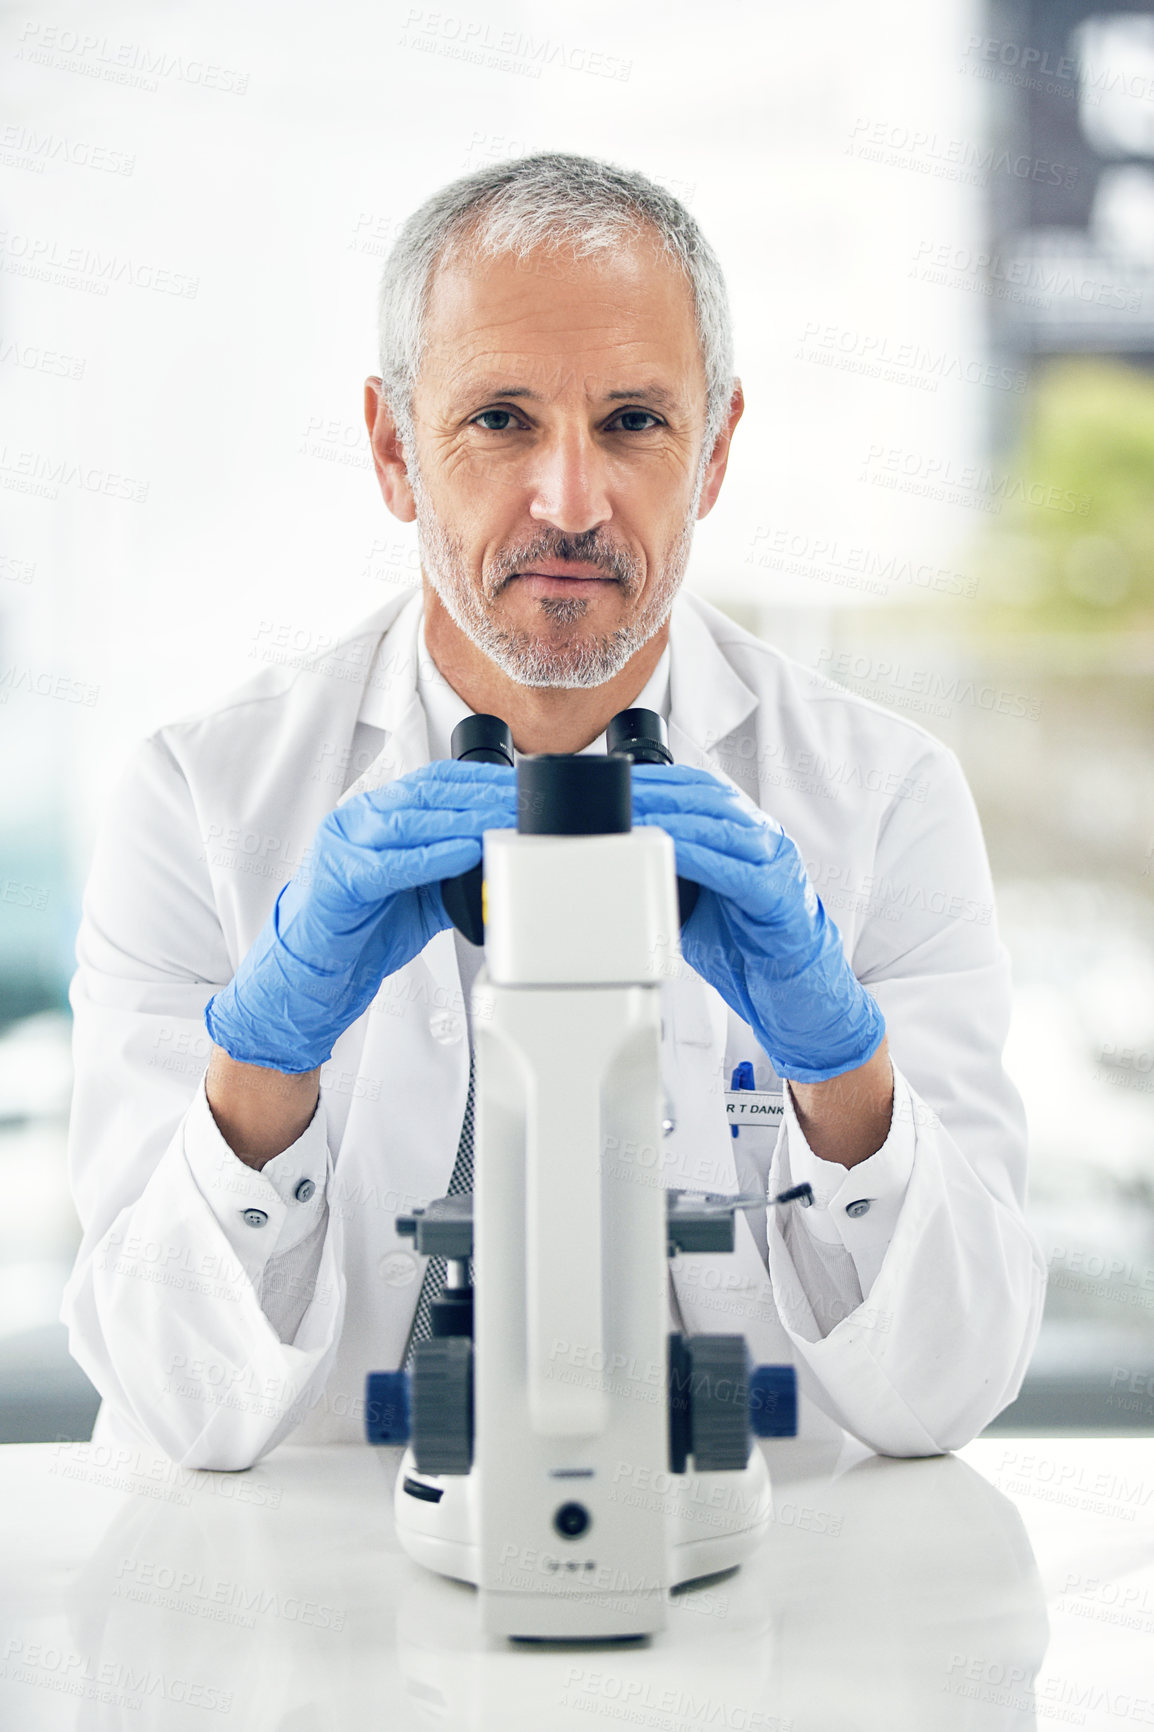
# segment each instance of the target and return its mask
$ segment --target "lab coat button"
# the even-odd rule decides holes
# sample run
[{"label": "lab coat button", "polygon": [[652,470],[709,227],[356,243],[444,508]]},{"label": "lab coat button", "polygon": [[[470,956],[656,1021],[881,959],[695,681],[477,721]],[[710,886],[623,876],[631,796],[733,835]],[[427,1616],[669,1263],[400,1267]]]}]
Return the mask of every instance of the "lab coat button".
[{"label": "lab coat button", "polygon": [[267,1224],[268,1216],[265,1211],[254,1208],[243,1210],[243,1218],[250,1227],[261,1228]]},{"label": "lab coat button", "polygon": [[855,1219],[863,1216],[869,1212],[871,1205],[869,1200],[861,1199],[847,1205],[845,1211],[848,1216]]},{"label": "lab coat button", "polygon": [[435,1039],[442,1044],[453,1044],[461,1039],[465,1031],[465,1019],[461,1014],[451,1011],[439,1010],[430,1015],[430,1029]]},{"label": "lab coat button", "polygon": [[309,1201],[315,1193],[316,1185],[311,1179],[305,1178],[298,1183],[293,1193],[296,1200],[303,1203]]}]

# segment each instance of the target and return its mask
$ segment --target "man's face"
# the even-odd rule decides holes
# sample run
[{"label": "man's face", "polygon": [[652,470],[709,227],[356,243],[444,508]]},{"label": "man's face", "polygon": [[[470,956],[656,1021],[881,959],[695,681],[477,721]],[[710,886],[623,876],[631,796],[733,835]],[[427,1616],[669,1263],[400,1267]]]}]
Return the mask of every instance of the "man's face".
[{"label": "man's face", "polygon": [[453,621],[509,678],[528,686],[596,686],[613,677],[665,622],[686,569],[708,453],[702,451],[706,389],[689,285],[677,266],[644,240],[595,260],[577,260],[564,250],[445,265],[434,279],[426,321],[427,346],[413,400],[416,450],[406,454],[416,510],[423,569]]}]

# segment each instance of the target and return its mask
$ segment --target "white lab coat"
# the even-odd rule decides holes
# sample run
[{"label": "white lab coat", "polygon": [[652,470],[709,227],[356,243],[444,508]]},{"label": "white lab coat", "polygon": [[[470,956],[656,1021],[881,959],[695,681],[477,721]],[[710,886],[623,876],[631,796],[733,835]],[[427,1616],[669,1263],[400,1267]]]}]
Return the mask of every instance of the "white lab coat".
[{"label": "white lab coat", "polygon": [[[107,819],[87,890],[74,987],[76,1077],[70,1167],[84,1237],[62,1307],[73,1353],[103,1395],[97,1440],[160,1450],[186,1467],[244,1468],[280,1442],[361,1441],[365,1372],[400,1362],[423,1266],[395,1231],[395,1217],[446,1191],[465,1107],[469,1047],[454,933],[444,932],[383,986],[371,1009],[342,1035],[322,1076],[322,1105],[301,1139],[257,1174],[225,1146],[204,1100],[205,1002],[230,978],[332,805],[428,762],[428,733],[415,679],[421,596],[395,596],[356,632],[308,665],[268,667],[230,700],[158,732],[142,748]],[[1024,1219],[1025,1153],[1022,1107],[999,1062],[1009,1014],[1009,965],[996,933],[988,868],[974,805],[954,755],[918,726],[811,674],[694,596],[680,595],[670,620],[670,742],[676,760],[728,777],[794,837],[858,974],[884,1010],[897,1077],[894,1121],[883,1149],[851,1171],[813,1156],[788,1103],[779,1135],[755,1126],[732,1138],[723,1096],[734,1064],[753,1059],[758,1089],[782,1087],[748,1028],[691,969],[664,986],[664,1063],[677,1128],[654,1160],[657,1182],[726,1190],[812,1182],[815,1207],[740,1216],[734,1255],[681,1257],[672,1265],[671,1320],[693,1333],[744,1331],[756,1361],[797,1364],[806,1433],[843,1427],[881,1453],[920,1456],[963,1445],[1016,1395],[1038,1329],[1044,1285],[1042,1257]],[[358,778],[349,757],[364,698],[370,695],[378,751]]]}]

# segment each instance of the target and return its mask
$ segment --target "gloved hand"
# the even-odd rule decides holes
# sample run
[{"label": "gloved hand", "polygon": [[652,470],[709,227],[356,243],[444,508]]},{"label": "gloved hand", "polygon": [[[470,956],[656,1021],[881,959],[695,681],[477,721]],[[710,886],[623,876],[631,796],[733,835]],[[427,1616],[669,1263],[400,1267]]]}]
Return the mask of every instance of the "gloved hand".
[{"label": "gloved hand", "polygon": [[516,826],[515,772],[509,767],[438,760],[377,789],[356,795],[325,816],[302,868],[282,890],[260,934],[240,964],[232,983],[208,1002],[204,1019],[213,1041],[238,1061],[297,1075],[315,1069],[330,1056],[335,1039],[370,1005],[383,979],[411,961],[437,933],[450,927],[438,883],[479,863],[483,830]]},{"label": "gloved hand", "polygon": [[674,840],[678,873],[703,887],[681,934],[682,955],[750,1026],[781,1077],[804,1083],[823,1081],[863,1065],[879,1047],[885,1033],[884,1019],[874,999],[858,982],[845,957],[839,936],[808,879],[797,848],[781,827],[710,773],[687,766],[633,765],[632,776],[634,821],[662,826]]}]

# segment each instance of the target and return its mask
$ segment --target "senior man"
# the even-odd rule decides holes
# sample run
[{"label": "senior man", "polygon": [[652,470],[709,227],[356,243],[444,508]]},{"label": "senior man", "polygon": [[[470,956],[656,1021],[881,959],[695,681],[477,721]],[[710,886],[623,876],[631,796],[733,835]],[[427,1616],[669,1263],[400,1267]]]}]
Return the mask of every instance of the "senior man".
[{"label": "senior man", "polygon": [[[918,1456],[964,1444],[1017,1393],[1039,1321],[1042,1261],[1022,1216],[1026,1166],[1021,1108],[999,1062],[1009,1002],[1007,961],[992,922],[957,918],[957,909],[992,905],[980,824],[954,756],[918,727],[813,676],[682,589],[695,522],[715,506],[742,406],[721,269],[689,213],[644,177],[586,158],[546,154],[499,165],[449,185],[413,214],[386,263],[381,296],[382,375],[366,382],[365,413],[380,490],[393,516],[417,524],[422,579],[329,653],[297,670],[270,668],[227,702],[160,731],[143,747],[104,829],[86,898],[73,991],[78,1066],[70,1162],[85,1235],[64,1303],[73,1352],[103,1395],[97,1438],[158,1448],[184,1466],[240,1468],[282,1441],[360,1440],[364,1372],[400,1362],[426,1326],[433,1279],[394,1234],[396,1216],[470,1179],[472,1151],[471,987],[481,955],[450,927],[437,884],[477,863],[484,829],[515,823],[513,771],[449,761],[452,726],[471,711],[505,717],[519,753],[602,751],[609,718],[636,703],[666,716],[674,767],[633,772],[635,817],[672,834],[680,871],[703,887],[683,934],[684,970],[663,987],[663,1063],[676,1126],[661,1157],[669,1183],[774,1192],[808,1179],[814,1207],[741,1216],[731,1259],[680,1258],[671,1267],[670,1320],[691,1332],[744,1330],[757,1357],[799,1366],[804,1434],[850,1432],[881,1452]],[[732,1074],[781,1099],[779,1126],[729,1126],[724,1092]],[[891,885],[885,905],[857,896],[832,925],[813,884]],[[807,780],[781,776],[805,755]]]}]

